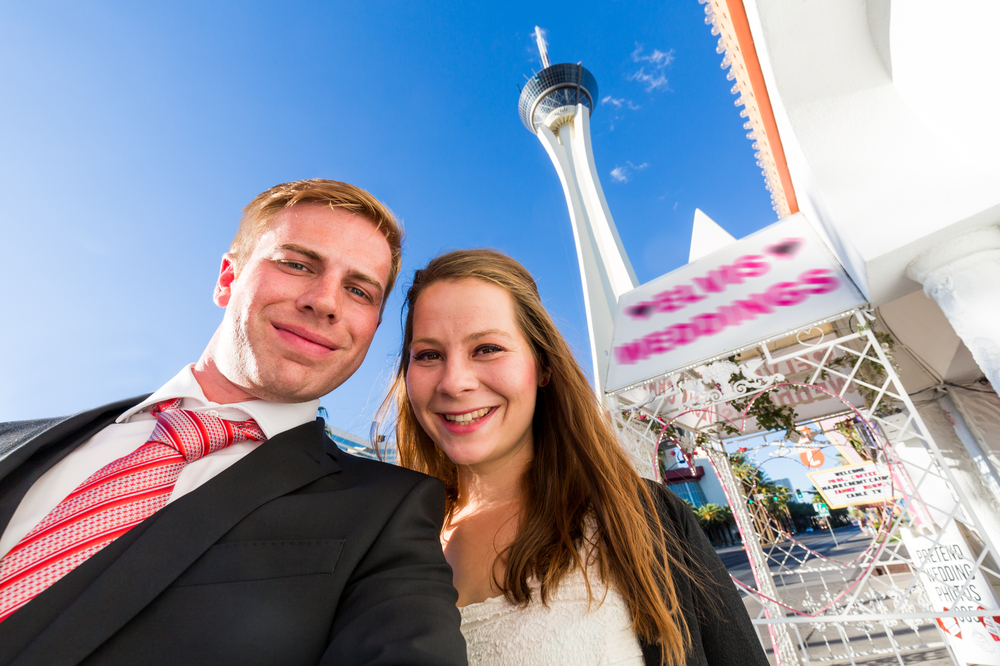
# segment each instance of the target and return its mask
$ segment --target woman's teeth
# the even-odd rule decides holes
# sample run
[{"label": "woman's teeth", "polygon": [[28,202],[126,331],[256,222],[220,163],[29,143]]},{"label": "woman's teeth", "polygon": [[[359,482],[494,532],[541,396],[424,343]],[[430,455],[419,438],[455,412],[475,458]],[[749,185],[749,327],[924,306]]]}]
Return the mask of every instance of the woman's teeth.
[{"label": "woman's teeth", "polygon": [[445,414],[444,417],[448,421],[459,424],[467,424],[479,419],[488,414],[491,408],[485,408],[463,414],[455,415],[451,415]]}]

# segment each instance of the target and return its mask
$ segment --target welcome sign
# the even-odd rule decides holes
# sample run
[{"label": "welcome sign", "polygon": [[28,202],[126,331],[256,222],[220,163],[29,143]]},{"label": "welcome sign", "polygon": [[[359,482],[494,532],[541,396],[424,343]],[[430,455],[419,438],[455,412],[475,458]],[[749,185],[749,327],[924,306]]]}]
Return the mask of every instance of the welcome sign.
[{"label": "welcome sign", "polygon": [[810,480],[831,508],[842,508],[850,506],[883,502],[897,497],[890,472],[881,464],[869,462],[855,465],[849,465],[808,473]]},{"label": "welcome sign", "polygon": [[840,313],[865,302],[836,259],[815,232],[801,212],[723,248],[707,256],[624,294],[619,300],[607,380],[607,391],[616,391]]}]

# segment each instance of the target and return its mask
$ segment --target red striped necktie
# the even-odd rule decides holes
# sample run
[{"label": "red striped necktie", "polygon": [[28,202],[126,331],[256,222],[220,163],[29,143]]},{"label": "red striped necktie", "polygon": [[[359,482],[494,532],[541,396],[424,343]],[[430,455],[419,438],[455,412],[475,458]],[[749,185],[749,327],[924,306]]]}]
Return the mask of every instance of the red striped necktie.
[{"label": "red striped necktie", "polygon": [[106,465],[88,478],[62,501],[0,561],[0,622],[97,552],[165,505],[181,472],[187,464],[235,443],[246,441],[263,441],[267,438],[254,420],[233,422],[208,414],[179,409],[181,398],[157,403],[150,412],[157,417],[157,423],[148,441],[133,452]]}]

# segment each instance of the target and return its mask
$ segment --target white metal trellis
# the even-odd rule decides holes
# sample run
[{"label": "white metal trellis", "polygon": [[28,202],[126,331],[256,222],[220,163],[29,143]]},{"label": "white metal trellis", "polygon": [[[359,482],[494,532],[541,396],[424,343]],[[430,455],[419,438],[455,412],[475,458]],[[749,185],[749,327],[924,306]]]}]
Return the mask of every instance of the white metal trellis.
[{"label": "white metal trellis", "polygon": [[[647,383],[642,389],[609,394],[609,403],[624,444],[642,474],[657,478],[657,447],[665,429],[679,425],[681,434],[675,441],[684,451],[708,456],[727,495],[747,552],[752,582],[733,577],[744,592],[756,625],[768,628],[768,639],[762,640],[780,666],[831,662],[857,664],[877,655],[904,664],[904,656],[922,650],[925,664],[928,651],[937,650],[944,663],[965,664],[962,653],[971,636],[991,636],[1000,646],[1000,607],[976,585],[1000,586],[998,551],[901,383],[888,352],[872,329],[874,315],[857,309],[836,320],[789,333],[784,339],[741,351],[739,358],[673,373]],[[868,455],[889,470],[896,497],[873,506],[872,523],[879,528],[865,540],[857,537],[827,552],[773,524],[762,531],[751,517],[743,484],[733,471],[723,425],[741,421],[730,403],[768,391],[778,395],[788,386],[812,398],[810,419],[841,413],[853,418],[868,441]],[[920,553],[955,547],[956,539],[967,544],[974,564],[962,570],[965,579],[947,587],[933,561],[907,550],[905,542],[928,545]],[[788,455],[788,441],[765,443],[772,455]],[[939,608],[942,593],[954,600],[950,607]],[[976,594],[991,601],[986,607],[974,601]],[[916,447],[922,455],[906,455],[903,444],[911,451]],[[755,429],[753,419],[736,424]],[[956,634],[964,634],[966,643],[956,643]]]}]

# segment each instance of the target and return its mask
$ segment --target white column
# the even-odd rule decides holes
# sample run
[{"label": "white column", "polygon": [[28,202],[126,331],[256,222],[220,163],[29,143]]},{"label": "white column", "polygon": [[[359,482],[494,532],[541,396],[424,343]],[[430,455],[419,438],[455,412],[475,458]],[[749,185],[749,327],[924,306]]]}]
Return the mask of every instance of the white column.
[{"label": "white column", "polygon": [[[1000,502],[969,449],[969,442],[961,437],[961,430],[956,427],[956,412],[950,412],[951,401],[936,400],[919,407],[918,412],[928,432],[932,436],[951,475],[962,495],[967,508],[974,513],[986,534],[980,536],[994,545],[1000,543]],[[932,478],[921,486],[920,492],[936,521],[942,524],[945,518],[942,514],[951,510],[960,499],[949,497],[944,486]],[[927,466],[930,461],[926,453],[911,447],[898,447],[897,451],[902,459],[918,468]],[[915,468],[911,473],[911,478],[920,478],[924,473]],[[959,512],[958,519],[964,520]]]},{"label": "white column", "polygon": [[967,233],[943,243],[917,257],[907,268],[907,275],[923,285],[925,293],[936,301],[995,389],[1000,394],[1000,226],[990,226]]}]

